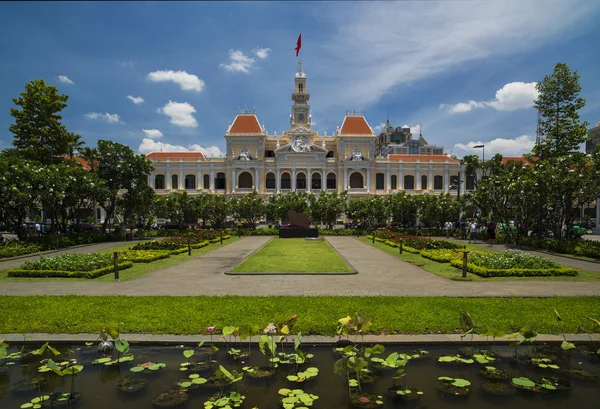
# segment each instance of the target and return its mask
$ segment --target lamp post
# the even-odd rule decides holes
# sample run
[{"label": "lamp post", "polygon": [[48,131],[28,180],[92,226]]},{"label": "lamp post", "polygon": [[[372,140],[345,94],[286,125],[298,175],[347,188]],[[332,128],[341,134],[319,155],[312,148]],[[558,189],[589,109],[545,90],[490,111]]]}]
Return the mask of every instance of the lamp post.
[{"label": "lamp post", "polygon": [[[482,165],[485,161],[485,146],[484,144],[480,144],[472,147],[473,148],[482,148]],[[483,173],[485,173],[484,171],[483,169]]]}]

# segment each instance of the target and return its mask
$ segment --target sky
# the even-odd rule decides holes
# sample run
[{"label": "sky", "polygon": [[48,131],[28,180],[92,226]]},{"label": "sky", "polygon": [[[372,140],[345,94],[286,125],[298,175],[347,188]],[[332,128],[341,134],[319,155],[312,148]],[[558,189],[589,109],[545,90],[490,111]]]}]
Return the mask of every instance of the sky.
[{"label": "sky", "polygon": [[218,157],[225,149],[224,134],[240,108],[253,109],[270,134],[288,130],[297,60],[294,50],[298,34],[302,32],[302,54],[315,129],[330,136],[349,110],[361,110],[377,133],[388,118],[394,126],[410,126],[414,133],[460,157],[482,151],[471,147],[485,143],[485,155],[517,156],[530,151],[534,141],[537,112],[532,106],[537,94],[535,84],[552,71],[556,62],[564,62],[581,75],[580,82],[587,105],[579,114],[593,126],[600,120],[600,84],[598,80],[600,24],[600,2],[596,0],[507,0],[501,1],[291,2],[0,2],[0,149],[12,145],[10,109],[28,81],[43,78],[69,97],[62,119],[68,130],[80,134],[90,147],[102,138],[129,145],[137,152],[191,150]]}]

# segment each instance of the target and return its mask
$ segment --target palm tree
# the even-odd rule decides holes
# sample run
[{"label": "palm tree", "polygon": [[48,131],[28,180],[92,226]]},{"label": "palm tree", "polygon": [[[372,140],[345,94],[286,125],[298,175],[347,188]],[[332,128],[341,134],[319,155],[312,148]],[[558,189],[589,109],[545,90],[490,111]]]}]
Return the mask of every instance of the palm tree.
[{"label": "palm tree", "polygon": [[69,155],[71,158],[74,156],[74,152],[76,149],[79,153],[80,148],[81,148],[86,145],[84,140],[83,142],[81,135],[79,135],[73,132],[68,132],[66,137],[66,141],[69,153]]}]

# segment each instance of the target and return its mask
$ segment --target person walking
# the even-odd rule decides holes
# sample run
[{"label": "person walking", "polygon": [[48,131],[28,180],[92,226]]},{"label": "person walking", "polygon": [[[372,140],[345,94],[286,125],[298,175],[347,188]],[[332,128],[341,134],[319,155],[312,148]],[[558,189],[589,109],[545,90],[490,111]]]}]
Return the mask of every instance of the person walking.
[{"label": "person walking", "polygon": [[477,223],[474,219],[469,225],[468,227],[469,233],[469,244],[470,244],[472,240],[475,244],[476,243],[477,233]]},{"label": "person walking", "polygon": [[490,219],[487,226],[488,244],[491,248],[493,244],[496,237],[497,224],[492,220],[494,219]]},{"label": "person walking", "polygon": [[420,219],[418,219],[417,224],[417,236],[423,236],[422,227],[422,223]]},{"label": "person walking", "polygon": [[451,236],[450,235],[452,228],[453,225],[452,222],[448,221],[445,224],[446,235],[447,239]]}]

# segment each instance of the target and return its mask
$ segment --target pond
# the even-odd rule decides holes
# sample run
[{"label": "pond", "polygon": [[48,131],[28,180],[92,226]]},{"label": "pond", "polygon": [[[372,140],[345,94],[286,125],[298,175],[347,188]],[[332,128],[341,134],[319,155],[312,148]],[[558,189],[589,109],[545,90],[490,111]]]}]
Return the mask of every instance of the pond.
[{"label": "pond", "polygon": [[[185,390],[176,396],[186,400],[189,408],[211,408],[204,403],[217,393],[235,391],[244,397],[233,394],[231,403],[241,402],[240,408],[265,409],[310,407],[318,409],[343,409],[352,407],[349,398],[349,382],[356,383],[354,374],[346,372],[339,374],[334,373],[334,365],[345,352],[333,350],[337,345],[303,345],[301,349],[307,358],[304,365],[279,363],[276,368],[262,371],[255,368],[255,374],[272,375],[266,378],[252,377],[241,369],[265,366],[265,356],[253,345],[250,357],[237,358],[229,353],[227,344],[217,344],[220,349],[212,354],[213,365],[209,367],[197,362],[209,362],[211,349],[205,345],[200,348],[196,345],[158,346],[131,345],[128,353],[134,356],[108,366],[117,356],[117,350],[108,355],[97,351],[97,343],[90,345],[51,345],[62,353],[56,356],[48,348],[40,355],[30,355],[0,360],[0,408],[75,407],[89,409],[139,409],[156,407],[152,400],[163,392],[176,389]],[[454,408],[458,407],[482,409],[509,406],[513,409],[560,408],[598,408],[600,399],[600,360],[579,343],[576,350],[564,351],[558,345],[519,346],[517,361],[514,357],[515,348],[508,346],[472,345],[465,341],[460,345],[409,345],[387,344],[380,355],[380,346],[372,349],[373,354],[368,359],[371,372],[361,371],[361,389],[368,397],[363,399],[363,407]],[[221,365],[235,378],[242,372],[244,378],[232,384],[225,376],[222,388],[214,384],[212,377]],[[402,362],[403,355],[388,357],[395,352],[409,354],[413,358],[406,361],[404,376],[397,380],[391,379],[398,369],[386,367],[381,360],[392,366]],[[117,387],[122,379],[141,379],[140,384],[132,383],[123,389],[145,386],[137,392],[124,392]],[[74,376],[68,373],[68,368],[82,364],[81,371]],[[396,384],[400,391],[412,390],[404,397],[389,389]],[[505,379],[494,383],[486,371]],[[295,352],[292,344],[287,344],[284,350],[288,354]],[[20,351],[20,346],[10,345],[9,354]],[[281,356],[279,361],[294,360],[295,355]],[[513,387],[513,378],[528,378],[519,380],[520,388]],[[51,396],[52,406],[49,401],[35,400],[41,396]],[[30,351],[41,346],[28,344],[23,350]],[[248,347],[246,342],[243,346],[235,345],[243,354]],[[303,382],[289,381],[287,376],[302,378]],[[192,356],[184,357],[184,350],[195,350]],[[64,377],[57,374],[51,368],[67,373]],[[71,391],[78,400],[69,403]],[[294,389],[302,389],[305,393],[299,398],[301,392],[294,393]],[[473,354],[485,348],[487,353]],[[58,365],[58,369],[50,362],[49,358]]]}]

